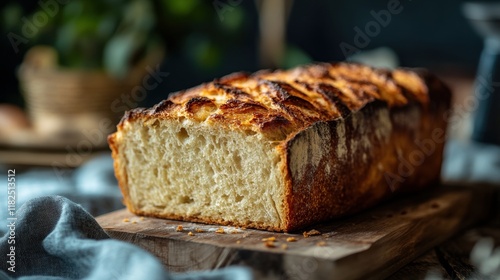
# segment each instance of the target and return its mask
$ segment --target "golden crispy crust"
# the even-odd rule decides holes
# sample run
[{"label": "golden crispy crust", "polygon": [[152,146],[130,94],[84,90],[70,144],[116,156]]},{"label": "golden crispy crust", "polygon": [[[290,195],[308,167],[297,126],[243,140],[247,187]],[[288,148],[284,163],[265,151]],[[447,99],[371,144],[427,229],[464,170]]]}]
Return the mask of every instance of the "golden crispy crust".
[{"label": "golden crispy crust", "polygon": [[339,63],[321,63],[295,68],[290,70],[262,71],[253,74],[235,73],[202,85],[173,94],[166,100],[149,109],[140,108],[127,112],[119,126],[137,117],[146,118],[178,118],[182,117],[226,126],[233,129],[250,130],[261,133],[273,140],[283,140],[316,122],[333,120],[357,111],[369,103],[378,100],[385,102],[390,107],[402,107],[416,101],[426,107],[429,103],[428,88],[424,80],[416,72],[400,69],[391,72],[357,64]]},{"label": "golden crispy crust", "polygon": [[[314,223],[355,212],[373,205],[399,191],[420,189],[439,179],[444,141],[434,141],[433,151],[416,163],[409,164],[412,170],[402,174],[400,162],[411,161],[417,151],[422,152],[420,143],[433,138],[437,128],[444,134],[446,127],[444,113],[449,107],[451,95],[449,89],[437,79],[424,71],[398,69],[393,71],[381,70],[357,64],[341,63],[320,63],[282,71],[262,71],[252,74],[236,73],[190,89],[173,94],[166,100],[149,109],[140,108],[127,112],[118,126],[119,131],[125,123],[139,119],[186,118],[232,129],[250,131],[261,134],[270,140],[279,142],[278,148],[283,159],[282,173],[286,181],[284,219],[279,228],[261,224],[238,224],[231,221],[215,220],[208,217],[189,217],[140,212],[131,205],[128,193],[126,169],[117,160],[119,142],[115,133],[108,138],[115,162],[115,170],[127,207],[136,214],[192,221],[243,226],[276,231],[292,231]],[[296,169],[297,161],[303,160],[295,146],[305,148],[317,156],[307,158],[302,167]],[[318,141],[319,151],[310,143]]]}]

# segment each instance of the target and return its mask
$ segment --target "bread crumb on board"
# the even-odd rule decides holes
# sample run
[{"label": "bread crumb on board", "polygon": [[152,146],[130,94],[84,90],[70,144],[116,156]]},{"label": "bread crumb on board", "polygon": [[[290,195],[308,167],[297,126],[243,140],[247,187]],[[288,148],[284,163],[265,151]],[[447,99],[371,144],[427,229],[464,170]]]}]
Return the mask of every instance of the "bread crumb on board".
[{"label": "bread crumb on board", "polygon": [[316,245],[321,247],[326,246],[326,242],[322,241],[321,241],[316,244]]},{"label": "bread crumb on board", "polygon": [[312,230],[303,232],[303,236],[307,238],[307,237],[319,235],[322,233],[317,230],[313,229]]},{"label": "bread crumb on board", "polygon": [[195,228],[195,232],[200,233],[206,232],[202,229],[200,228],[199,228]]},{"label": "bread crumb on board", "polygon": [[183,231],[183,226],[182,225],[178,225],[176,228],[176,231],[179,232]]},{"label": "bread crumb on board", "polygon": [[225,232],[223,228],[221,227],[220,227],[214,232],[220,234],[224,234]]},{"label": "bread crumb on board", "polygon": [[270,237],[268,238],[263,238],[262,241],[269,241],[273,242],[276,241],[276,237]]},{"label": "bread crumb on board", "polygon": [[276,246],[274,241],[273,241],[267,240],[269,241],[264,242],[264,245],[269,248],[275,248]]},{"label": "bread crumb on board", "polygon": [[124,218],[123,221],[124,222],[128,222],[131,221],[127,218]]},{"label": "bread crumb on board", "polygon": [[190,236],[194,236],[195,234],[194,233],[190,231],[191,232],[188,232],[189,237]]},{"label": "bread crumb on board", "polygon": [[141,216],[140,219],[142,222],[145,218]]},{"label": "bread crumb on board", "polygon": [[282,244],[281,247],[283,250],[287,250],[288,249],[288,245],[286,244]]},{"label": "bread crumb on board", "polygon": [[294,237],[289,237],[285,240],[288,242],[295,242],[298,240]]},{"label": "bread crumb on board", "polygon": [[237,240],[236,243],[239,244],[242,242],[239,240]]},{"label": "bread crumb on board", "polygon": [[273,248],[277,247],[275,242],[277,241],[277,238],[273,236],[266,238],[262,238],[261,241],[263,241],[265,246],[269,248]]}]

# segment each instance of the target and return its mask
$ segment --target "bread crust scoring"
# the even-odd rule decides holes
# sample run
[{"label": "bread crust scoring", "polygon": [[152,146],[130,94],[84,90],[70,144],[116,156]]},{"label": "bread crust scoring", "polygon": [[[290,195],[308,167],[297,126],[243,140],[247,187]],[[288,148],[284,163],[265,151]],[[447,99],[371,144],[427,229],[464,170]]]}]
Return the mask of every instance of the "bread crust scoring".
[{"label": "bread crust scoring", "polygon": [[[319,63],[295,68],[290,70],[262,71],[251,74],[241,72],[232,74],[199,86],[172,94],[165,100],[150,109],[139,108],[128,112],[122,120],[121,124],[134,118],[186,118],[196,121],[226,126],[232,129],[248,130],[260,133],[273,140],[283,140],[318,121],[329,121],[346,116],[363,108],[366,104],[379,100],[386,103],[388,107],[403,107],[413,102],[428,106],[430,101],[428,85],[425,80],[432,78],[429,74],[401,69],[389,71],[351,63]],[[450,99],[445,89],[439,97],[443,100]],[[440,84],[441,89],[446,87]]]}]

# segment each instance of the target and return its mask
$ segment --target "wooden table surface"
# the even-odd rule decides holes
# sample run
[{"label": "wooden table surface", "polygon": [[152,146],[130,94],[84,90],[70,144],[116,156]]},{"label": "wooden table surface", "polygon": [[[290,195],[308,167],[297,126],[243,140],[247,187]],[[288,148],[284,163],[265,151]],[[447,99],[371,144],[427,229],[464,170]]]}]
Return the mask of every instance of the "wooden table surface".
[{"label": "wooden table surface", "polygon": [[473,249],[479,240],[492,239],[494,243],[494,248],[500,247],[500,205],[499,192],[500,186],[496,186],[497,190],[497,197],[491,217],[487,222],[478,225],[464,231],[440,245],[434,248],[401,269],[388,278],[389,280],[410,279],[424,279],[432,275],[439,277],[426,279],[499,279],[498,270],[494,277],[489,277],[479,274],[477,266],[472,262],[470,257]]}]

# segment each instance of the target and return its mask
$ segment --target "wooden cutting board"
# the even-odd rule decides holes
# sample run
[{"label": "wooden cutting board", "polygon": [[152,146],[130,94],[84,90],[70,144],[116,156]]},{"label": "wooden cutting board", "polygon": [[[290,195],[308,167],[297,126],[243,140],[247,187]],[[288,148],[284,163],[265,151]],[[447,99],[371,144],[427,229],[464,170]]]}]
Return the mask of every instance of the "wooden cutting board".
[{"label": "wooden cutting board", "polygon": [[[216,233],[218,226],[134,216],[124,209],[98,217],[97,220],[111,237],[138,245],[157,256],[170,271],[177,272],[196,270],[215,269],[231,265],[242,265],[251,267],[257,279],[379,279],[387,277],[420,255],[454,235],[462,229],[487,218],[493,200],[492,189],[480,187],[456,187],[446,186],[434,191],[398,198],[348,218],[333,221],[309,228],[318,230],[322,234],[305,238],[302,233],[288,234],[230,227],[222,227],[225,233]],[[269,247],[261,240],[267,238],[276,238],[275,247]],[[293,237],[298,241],[286,242],[288,237]],[[177,231],[179,225],[184,229]],[[197,228],[204,232],[196,232]]]}]

